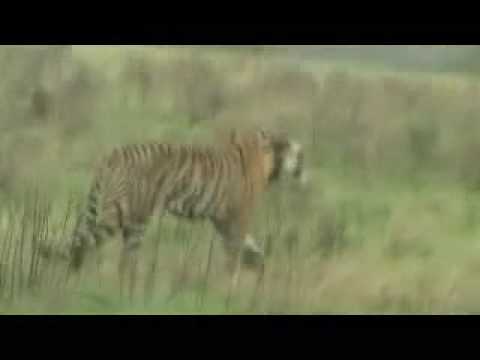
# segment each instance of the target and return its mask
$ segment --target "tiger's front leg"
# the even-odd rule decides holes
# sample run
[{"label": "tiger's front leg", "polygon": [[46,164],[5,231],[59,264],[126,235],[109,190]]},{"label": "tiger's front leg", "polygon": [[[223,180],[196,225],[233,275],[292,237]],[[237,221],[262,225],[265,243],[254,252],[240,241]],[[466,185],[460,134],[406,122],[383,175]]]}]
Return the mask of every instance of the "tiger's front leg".
[{"label": "tiger's front leg", "polygon": [[241,270],[241,262],[242,248],[244,236],[242,229],[238,221],[232,221],[230,217],[229,219],[211,219],[217,231],[221,235],[226,256],[226,269],[230,277],[230,281],[227,298],[227,308],[229,305],[231,296],[238,284]]},{"label": "tiger's front leg", "polygon": [[257,271],[257,287],[262,282],[264,270],[264,256],[263,252],[252,236],[246,233],[246,228],[245,223],[242,223],[242,217],[238,217],[234,220],[224,221],[215,220],[214,223],[215,227],[222,237],[223,242],[227,258],[227,262],[226,267],[231,277],[228,298],[233,294],[237,287],[239,282],[242,269],[243,266]]},{"label": "tiger's front leg", "polygon": [[243,254],[242,263],[247,266],[256,271],[257,275],[256,283],[254,291],[251,300],[250,305],[251,309],[255,309],[257,305],[258,301],[262,294],[264,289],[265,258],[264,250],[260,248],[255,239],[249,234],[248,234],[245,241],[245,246]]},{"label": "tiger's front leg", "polygon": [[252,234],[247,234],[245,238],[242,257],[242,264],[259,272],[263,274],[264,268],[265,255],[263,249],[259,246],[257,242],[251,235]]},{"label": "tiger's front leg", "polygon": [[256,281],[254,290],[250,304],[251,308],[255,308],[258,300],[263,289],[264,281],[265,264],[264,259],[264,253],[253,237],[249,233],[243,237],[244,241],[239,241],[233,246],[227,249],[228,261],[227,265],[232,277],[229,292],[229,298],[236,291],[239,281],[243,266],[244,267],[256,273]]}]

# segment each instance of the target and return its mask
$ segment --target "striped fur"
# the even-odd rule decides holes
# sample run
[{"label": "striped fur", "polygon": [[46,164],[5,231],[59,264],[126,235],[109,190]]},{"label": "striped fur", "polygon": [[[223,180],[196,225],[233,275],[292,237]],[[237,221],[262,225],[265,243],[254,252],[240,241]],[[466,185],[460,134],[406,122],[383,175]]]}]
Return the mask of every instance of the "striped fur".
[{"label": "striped fur", "polygon": [[248,227],[254,206],[260,194],[286,171],[297,177],[301,175],[303,167],[303,152],[300,146],[283,136],[274,136],[264,131],[257,131],[243,134],[233,131],[229,142],[223,146],[205,146],[162,144],[138,144],[115,148],[102,162],[96,173],[88,198],[86,210],[79,219],[74,232],[71,251],[71,264],[73,269],[79,269],[83,263],[88,250],[101,245],[108,238],[119,232],[124,242],[124,259],[137,248],[145,228],[152,216],[161,216],[167,212],[173,215],[189,219],[210,219],[222,237],[229,260],[229,268],[234,271],[243,249],[258,257],[257,265],[263,265],[263,253],[248,233]]}]

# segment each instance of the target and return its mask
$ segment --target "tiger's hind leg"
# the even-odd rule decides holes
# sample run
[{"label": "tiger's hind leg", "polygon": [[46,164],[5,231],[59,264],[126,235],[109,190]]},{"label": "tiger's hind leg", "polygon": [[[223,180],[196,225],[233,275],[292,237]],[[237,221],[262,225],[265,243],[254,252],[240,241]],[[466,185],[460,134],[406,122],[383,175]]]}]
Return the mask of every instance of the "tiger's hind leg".
[{"label": "tiger's hind leg", "polygon": [[93,225],[89,227],[88,231],[79,231],[76,233],[71,246],[70,253],[70,257],[69,272],[71,273],[80,271],[84,264],[88,254],[93,250],[95,250],[97,263],[98,264],[101,258],[99,254],[103,245],[108,237],[113,237],[114,231],[112,226],[105,224],[101,224],[97,225]]},{"label": "tiger's hind leg", "polygon": [[119,265],[120,289],[122,297],[123,297],[127,280],[128,282],[128,295],[131,301],[133,300],[136,284],[139,252],[142,238],[145,231],[145,226],[141,224],[125,226],[122,230],[123,245]]},{"label": "tiger's hind leg", "polygon": [[[158,264],[158,253],[161,239],[158,237],[157,233],[153,239],[153,247],[150,253],[150,260],[145,278],[144,291],[144,299],[145,305],[151,300],[154,293],[155,284],[155,280],[157,272]],[[153,222],[154,227],[157,229],[161,226],[160,222],[163,215],[163,210],[158,210],[153,214],[156,214],[155,219],[159,223]]]}]

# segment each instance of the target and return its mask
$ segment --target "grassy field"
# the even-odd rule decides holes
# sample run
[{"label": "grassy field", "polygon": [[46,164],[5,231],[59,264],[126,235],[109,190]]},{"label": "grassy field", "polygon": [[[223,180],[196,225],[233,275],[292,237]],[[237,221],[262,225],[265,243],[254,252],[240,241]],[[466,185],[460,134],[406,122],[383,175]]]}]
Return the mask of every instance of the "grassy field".
[{"label": "grassy field", "polygon": [[[346,314],[480,313],[480,291],[476,286],[480,268],[480,169],[475,162],[480,154],[479,78],[442,73],[407,73],[348,63],[295,62],[276,52],[172,47],[139,47],[61,46],[57,47],[0,47],[0,67],[2,73],[0,129],[0,313],[107,314],[225,314]],[[257,124],[286,130],[305,144],[310,183],[305,189],[286,182],[272,188],[256,212],[253,234],[263,243],[268,253],[264,292],[254,298],[254,276],[245,272],[230,308],[225,305],[227,282],[220,240],[208,223],[191,223],[167,217],[150,227],[142,252],[141,274],[134,300],[121,297],[117,276],[119,241],[109,243],[105,250],[105,261],[99,268],[93,259],[81,276],[65,283],[65,264],[42,260],[35,249],[38,242],[66,243],[90,183],[92,167],[99,156],[118,144],[140,141],[214,142],[223,129]]]}]

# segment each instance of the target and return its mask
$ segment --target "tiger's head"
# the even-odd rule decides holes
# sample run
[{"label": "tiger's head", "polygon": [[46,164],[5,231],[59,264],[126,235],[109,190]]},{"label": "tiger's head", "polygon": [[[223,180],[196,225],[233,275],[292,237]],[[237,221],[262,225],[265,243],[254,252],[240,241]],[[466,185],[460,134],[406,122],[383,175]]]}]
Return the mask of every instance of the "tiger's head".
[{"label": "tiger's head", "polygon": [[264,174],[268,183],[272,183],[284,176],[290,177],[298,181],[303,186],[307,181],[304,165],[304,150],[301,144],[291,139],[284,133],[279,132],[277,133],[271,132],[264,129],[256,130],[240,140],[237,132],[233,131],[231,134],[231,143],[250,142],[252,148],[258,149],[263,160]]},{"label": "tiger's head", "polygon": [[282,133],[278,134],[270,134],[261,129],[260,135],[264,140],[264,148],[267,155],[266,159],[270,164],[269,182],[275,181],[285,175],[293,178],[303,184],[306,180],[304,164],[304,150],[301,144]]}]

